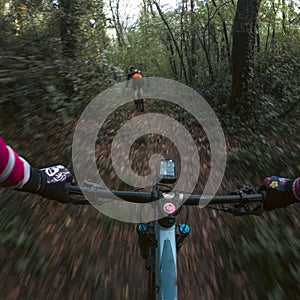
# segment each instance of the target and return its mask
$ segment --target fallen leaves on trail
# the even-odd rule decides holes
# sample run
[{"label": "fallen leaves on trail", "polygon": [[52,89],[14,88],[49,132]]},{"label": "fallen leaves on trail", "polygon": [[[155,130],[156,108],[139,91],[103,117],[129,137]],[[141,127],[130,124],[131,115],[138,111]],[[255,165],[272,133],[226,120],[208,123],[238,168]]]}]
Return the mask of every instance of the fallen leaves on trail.
[{"label": "fallen leaves on trail", "polygon": [[[119,222],[108,218],[92,207],[77,207],[56,203],[33,195],[1,190],[0,205],[0,290],[2,299],[145,299],[147,292],[147,273],[144,262],[139,253],[135,225]],[[261,217],[250,217],[238,218],[222,213],[196,207],[188,210],[184,207],[178,221],[184,223],[189,212],[188,222],[192,231],[178,254],[178,277],[179,299],[253,299],[268,298],[272,299],[295,298],[299,295],[300,247],[299,240],[300,225],[298,209],[291,207],[266,214]],[[18,121],[14,120],[12,124],[2,121],[6,136],[12,146],[16,146],[20,152],[25,152],[34,164],[41,165],[56,160],[70,161],[70,150],[65,153],[61,149],[69,149],[75,124],[65,128],[63,132],[56,130],[60,127],[61,121],[54,116],[52,120],[48,118],[35,118],[38,128],[32,122],[18,127]],[[116,116],[112,115],[99,134],[93,155],[97,158],[100,173],[108,185],[126,188],[112,168],[110,148],[113,138],[112,134],[127,120],[137,115],[129,104]],[[150,173],[149,160],[153,154],[162,153],[178,160],[180,169],[179,155],[171,141],[158,135],[149,135],[136,140],[132,146],[129,159],[133,170],[142,176]],[[236,154],[236,149],[242,145],[249,147],[253,137],[240,137],[232,135],[227,138],[229,153],[233,155],[229,161],[220,192],[231,191],[245,184],[259,183],[261,178],[243,167],[243,161],[239,158],[247,156],[247,151]],[[210,150],[207,139],[202,130],[189,119],[187,126],[193,126],[192,134],[198,147],[201,164],[199,185],[195,188],[201,192],[208,177],[210,169]],[[47,127],[50,122],[53,126],[45,131],[44,143],[34,137]],[[148,101],[146,109],[156,111]],[[91,126],[87,121],[86,127],[87,133]],[[180,117],[178,110],[172,116]],[[26,127],[25,136],[21,127]],[[83,158],[81,168],[85,167]]]}]

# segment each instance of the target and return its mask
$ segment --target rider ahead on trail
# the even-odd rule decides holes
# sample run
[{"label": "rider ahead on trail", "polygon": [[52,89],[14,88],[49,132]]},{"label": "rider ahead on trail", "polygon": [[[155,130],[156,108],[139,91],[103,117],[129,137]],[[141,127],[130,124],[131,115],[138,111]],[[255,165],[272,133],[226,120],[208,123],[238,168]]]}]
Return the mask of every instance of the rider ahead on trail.
[{"label": "rider ahead on trail", "polygon": [[136,67],[130,67],[129,72],[127,75],[127,81],[126,88],[128,85],[130,80],[132,80],[133,98],[135,106],[136,109],[142,112],[144,111],[144,107],[143,90],[144,83],[143,76],[140,70],[135,68]]},{"label": "rider ahead on trail", "polygon": [[127,76],[127,80],[134,79],[139,79],[143,78],[141,71],[141,70],[133,68],[135,67],[130,67],[129,72]]}]

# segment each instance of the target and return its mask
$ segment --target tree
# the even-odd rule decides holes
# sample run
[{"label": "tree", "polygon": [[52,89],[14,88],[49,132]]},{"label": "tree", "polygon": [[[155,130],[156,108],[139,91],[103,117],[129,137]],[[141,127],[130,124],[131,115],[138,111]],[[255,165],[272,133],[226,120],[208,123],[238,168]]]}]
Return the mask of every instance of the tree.
[{"label": "tree", "polygon": [[120,0],[116,0],[116,1],[109,0],[109,5],[111,16],[111,21],[112,25],[116,32],[116,33],[118,44],[121,47],[126,46],[125,35],[125,26],[121,19],[120,12]]},{"label": "tree", "polygon": [[161,18],[167,29],[170,48],[170,50],[172,54],[172,56],[174,56],[173,43],[177,54],[180,60],[180,65],[183,71],[184,79],[187,84],[188,82],[188,78],[184,60],[181,49],[180,48],[177,42],[172,30],[159,5],[157,2],[158,1],[153,1],[153,3],[155,6]]},{"label": "tree", "polygon": [[256,28],[259,6],[259,0],[239,0],[237,5],[236,14],[234,19],[233,28],[232,63],[232,78],[231,97],[229,101],[229,109],[241,115],[242,118],[249,114],[253,108],[254,102],[252,87],[254,72],[254,49],[256,37]]},{"label": "tree", "polygon": [[66,57],[73,58],[75,57],[76,35],[75,31],[76,27],[75,12],[76,5],[76,1],[72,0],[60,0],[60,5],[62,9],[61,22],[60,31],[63,55]]}]

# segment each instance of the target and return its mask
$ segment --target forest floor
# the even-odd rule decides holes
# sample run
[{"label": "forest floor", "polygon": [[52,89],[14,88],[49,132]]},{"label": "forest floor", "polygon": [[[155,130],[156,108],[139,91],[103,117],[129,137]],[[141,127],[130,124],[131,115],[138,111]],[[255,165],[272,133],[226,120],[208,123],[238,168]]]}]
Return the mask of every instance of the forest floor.
[{"label": "forest floor", "polygon": [[[27,194],[1,190],[0,209],[0,299],[145,299],[147,292],[147,273],[144,262],[139,253],[135,224],[126,223],[110,219],[92,207],[65,205]],[[283,299],[300,296],[299,270],[300,266],[299,252],[295,254],[295,249],[299,249],[299,240],[300,225],[297,211],[291,207],[284,211],[280,210],[257,217],[252,216],[240,218],[207,209],[189,208],[189,224],[192,232],[178,254],[178,281],[179,299],[274,299]],[[1,133],[4,139],[37,168],[61,162],[71,168],[71,147],[73,134],[76,122],[66,122],[62,115],[44,112],[28,112],[27,117],[17,118],[18,113],[6,114],[2,111],[1,122]],[[134,144],[132,148],[132,160],[135,165],[134,169],[141,175],[149,172],[148,162],[150,155],[161,151],[176,158],[177,152],[172,150],[172,142],[153,136]],[[122,187],[109,163],[112,137],[108,132],[115,133],[117,125],[113,121],[107,123],[96,147],[96,152],[99,158],[100,172],[107,182],[112,182],[114,188]],[[252,184],[255,188],[262,182],[262,178],[249,179],[246,173],[235,164],[229,162],[219,193],[227,193],[242,186]],[[191,123],[192,135],[198,138],[197,147],[202,154],[199,186],[195,190],[200,191],[208,177],[210,169],[209,154],[209,144],[202,130]],[[132,106],[125,106],[116,119],[125,121],[141,113],[135,113]],[[238,135],[226,136],[229,153],[238,139]],[[150,103],[146,103],[146,112],[153,109]],[[285,244],[283,248],[277,248],[277,243]],[[181,222],[185,220],[186,214],[184,209]]]}]

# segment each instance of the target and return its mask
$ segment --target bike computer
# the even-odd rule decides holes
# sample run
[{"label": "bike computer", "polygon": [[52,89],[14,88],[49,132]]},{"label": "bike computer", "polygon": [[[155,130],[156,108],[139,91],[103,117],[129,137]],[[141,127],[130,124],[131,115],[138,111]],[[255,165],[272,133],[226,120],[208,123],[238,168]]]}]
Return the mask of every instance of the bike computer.
[{"label": "bike computer", "polygon": [[159,170],[158,174],[159,180],[161,183],[167,183],[165,184],[173,183],[175,182],[177,178],[176,175],[175,164],[175,160],[171,159],[161,159],[159,162]]}]

